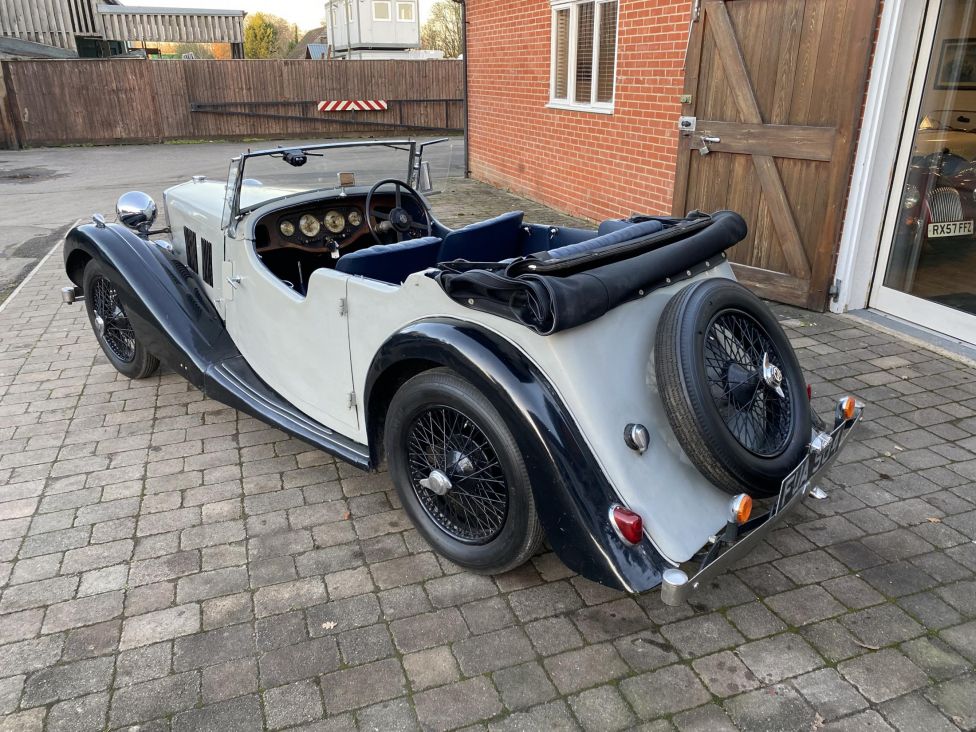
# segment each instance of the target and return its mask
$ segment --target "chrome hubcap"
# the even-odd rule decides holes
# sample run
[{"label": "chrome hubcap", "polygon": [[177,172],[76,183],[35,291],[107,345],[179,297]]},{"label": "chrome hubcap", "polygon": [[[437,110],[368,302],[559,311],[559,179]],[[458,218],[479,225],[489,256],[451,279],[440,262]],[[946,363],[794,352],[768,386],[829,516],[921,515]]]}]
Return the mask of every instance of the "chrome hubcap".
[{"label": "chrome hubcap", "polygon": [[768,351],[763,356],[763,365],[762,370],[764,383],[781,398],[785,398],[785,394],[782,388],[783,379],[784,379],[782,371],[772,363]]},{"label": "chrome hubcap", "polygon": [[418,481],[422,487],[427,489],[439,496],[444,496],[452,489],[453,485],[448,475],[439,469],[435,469],[430,473],[428,478]]}]

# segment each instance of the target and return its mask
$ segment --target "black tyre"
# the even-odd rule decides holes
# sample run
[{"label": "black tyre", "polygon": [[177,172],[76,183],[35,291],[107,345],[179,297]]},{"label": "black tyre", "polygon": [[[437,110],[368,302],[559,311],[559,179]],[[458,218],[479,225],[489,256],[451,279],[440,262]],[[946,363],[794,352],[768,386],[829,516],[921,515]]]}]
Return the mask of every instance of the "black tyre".
[{"label": "black tyre", "polygon": [[402,504],[418,530],[436,551],[454,563],[475,572],[487,574],[501,573],[523,564],[536,552],[543,538],[525,465],[510,430],[488,399],[468,382],[446,369],[435,369],[412,378],[399,389],[390,403],[385,430],[385,447],[391,474]]},{"label": "black tyre", "polygon": [[788,339],[767,307],[747,289],[730,279],[705,279],[680,291],[667,305],[658,324],[654,359],[659,391],[674,433],[692,463],[717,486],[731,494],[745,493],[760,498],[777,494],[782,481],[804,457],[811,431],[810,410],[803,374]]},{"label": "black tyre", "polygon": [[85,267],[83,275],[84,302],[91,326],[104,353],[118,371],[131,379],[143,379],[155,373],[159,365],[158,359],[148,352],[136,336],[125,310],[120,294],[112,282],[109,272],[100,262],[93,260]]}]

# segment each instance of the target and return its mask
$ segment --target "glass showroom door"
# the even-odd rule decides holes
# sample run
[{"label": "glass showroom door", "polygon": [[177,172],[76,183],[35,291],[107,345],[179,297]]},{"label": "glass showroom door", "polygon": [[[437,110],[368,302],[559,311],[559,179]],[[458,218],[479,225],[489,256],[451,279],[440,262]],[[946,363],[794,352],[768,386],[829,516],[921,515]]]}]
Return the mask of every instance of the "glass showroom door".
[{"label": "glass showroom door", "polygon": [[976,343],[976,119],[976,0],[932,0],[923,32],[901,151],[882,241],[870,303],[875,308],[968,343]]}]

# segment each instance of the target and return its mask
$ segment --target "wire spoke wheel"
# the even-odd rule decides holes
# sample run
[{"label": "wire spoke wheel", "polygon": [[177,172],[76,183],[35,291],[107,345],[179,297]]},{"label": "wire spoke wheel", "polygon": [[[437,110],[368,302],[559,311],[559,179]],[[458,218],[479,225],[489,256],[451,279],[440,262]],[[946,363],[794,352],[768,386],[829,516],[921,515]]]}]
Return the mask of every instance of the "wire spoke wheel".
[{"label": "wire spoke wheel", "polygon": [[133,363],[136,355],[136,341],[135,334],[127,317],[116,288],[104,277],[97,277],[92,282],[90,288],[97,335],[120,362]]},{"label": "wire spoke wheel", "polygon": [[499,535],[505,525],[509,510],[509,493],[507,480],[496,452],[483,430],[471,419],[455,409],[445,406],[433,406],[425,409],[414,417],[407,430],[407,461],[413,492],[430,519],[444,532],[460,542],[477,545],[487,544]]},{"label": "wire spoke wheel", "polygon": [[791,383],[782,377],[783,358],[763,327],[754,317],[739,309],[726,309],[717,313],[706,328],[702,346],[705,374],[711,396],[722,420],[737,442],[756,456],[767,458],[777,456],[785,450],[791,439],[793,421]]}]

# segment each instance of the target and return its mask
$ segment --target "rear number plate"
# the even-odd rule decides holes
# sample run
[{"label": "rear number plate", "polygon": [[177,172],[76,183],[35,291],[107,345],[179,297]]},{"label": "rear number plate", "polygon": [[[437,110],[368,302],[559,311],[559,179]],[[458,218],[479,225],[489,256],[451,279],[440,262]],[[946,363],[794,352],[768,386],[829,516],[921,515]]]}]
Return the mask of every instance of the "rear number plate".
[{"label": "rear number plate", "polygon": [[774,509],[769,513],[772,515],[778,513],[785,507],[799,494],[805,494],[810,486],[810,480],[823,466],[827,464],[840,448],[842,443],[841,432],[845,429],[845,425],[841,425],[830,434],[830,441],[819,452],[810,449],[805,457],[801,462],[782,482],[781,489]]},{"label": "rear number plate", "polygon": [[940,223],[932,223],[928,225],[928,238],[936,238],[960,236],[972,236],[974,232],[974,220],[959,221]]}]

